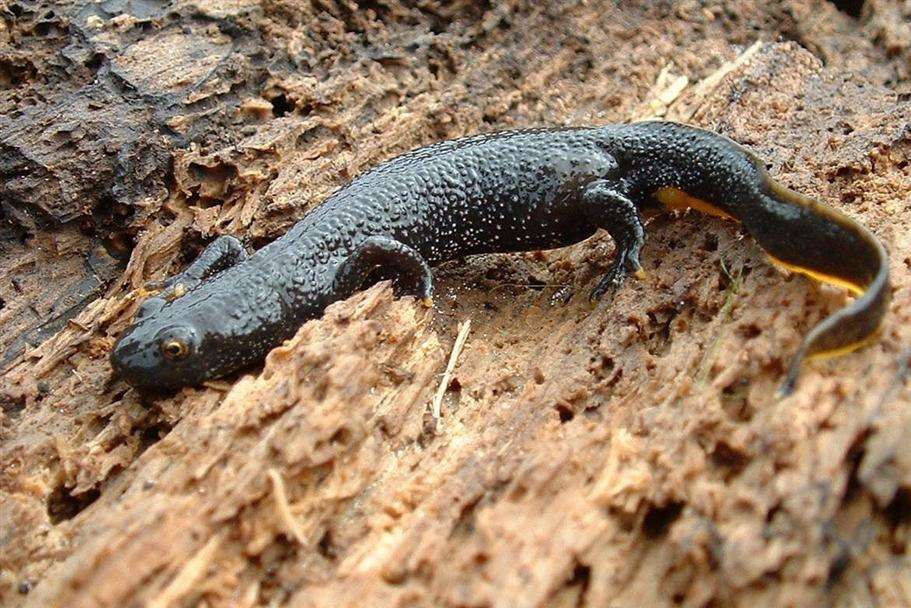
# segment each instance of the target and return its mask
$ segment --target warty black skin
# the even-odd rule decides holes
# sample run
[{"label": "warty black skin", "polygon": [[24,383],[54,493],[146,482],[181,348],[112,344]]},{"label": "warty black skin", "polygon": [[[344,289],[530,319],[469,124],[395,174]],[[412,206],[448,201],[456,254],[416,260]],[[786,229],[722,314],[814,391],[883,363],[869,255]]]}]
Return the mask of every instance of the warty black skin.
[{"label": "warty black skin", "polygon": [[849,288],[860,297],[816,326],[800,346],[780,392],[792,391],[805,358],[853,350],[874,336],[887,307],[889,292],[888,259],[880,242],[861,225],[833,209],[783,188],[768,176],[762,163],[740,145],[720,135],[678,123],[650,121],[592,128],[559,128],[511,131],[473,136],[420,148],[379,165],[336,192],[280,238],[249,256],[234,237],[217,238],[188,269],[168,281],[163,293],[144,302],[134,324],[120,339],[110,357],[115,371],[140,390],[168,390],[220,377],[263,359],[268,350],[292,336],[303,322],[319,316],[328,304],[352,295],[377,265],[396,270],[410,292],[429,299],[432,288],[429,266],[464,255],[557,248],[584,240],[603,227],[616,241],[617,255],[612,268],[591,293],[597,299],[628,273],[641,273],[638,257],[645,235],[642,215],[658,210],[690,207],[738,220],[775,261],[793,270]]}]

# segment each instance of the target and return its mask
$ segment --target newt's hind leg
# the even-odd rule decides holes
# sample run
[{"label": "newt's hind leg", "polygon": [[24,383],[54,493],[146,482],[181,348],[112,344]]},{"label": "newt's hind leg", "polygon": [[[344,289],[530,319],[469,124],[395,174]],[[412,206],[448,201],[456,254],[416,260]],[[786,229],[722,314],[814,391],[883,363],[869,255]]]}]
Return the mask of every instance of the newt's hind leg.
[{"label": "newt's hind leg", "polygon": [[340,266],[335,277],[335,293],[349,295],[361,287],[368,275],[378,266],[390,266],[399,272],[395,281],[397,291],[414,295],[422,299],[426,305],[430,305],[433,288],[431,269],[424,258],[409,246],[388,236],[375,236],[367,238]]},{"label": "newt's hind leg", "polygon": [[616,187],[616,183],[606,180],[596,180],[587,185],[582,196],[582,203],[584,211],[589,220],[609,233],[616,245],[616,256],[610,268],[590,294],[592,300],[598,299],[611,289],[616,287],[628,273],[641,278],[644,274],[639,261],[639,254],[645,239],[645,228],[634,203]]},{"label": "newt's hind leg", "polygon": [[182,272],[172,276],[160,283],[162,291],[156,295],[146,300],[140,307],[137,313],[137,318],[141,318],[160,310],[165,302],[179,298],[197,286],[209,277],[241,262],[248,256],[242,244],[236,237],[229,235],[222,235],[209,244],[196,259]]}]

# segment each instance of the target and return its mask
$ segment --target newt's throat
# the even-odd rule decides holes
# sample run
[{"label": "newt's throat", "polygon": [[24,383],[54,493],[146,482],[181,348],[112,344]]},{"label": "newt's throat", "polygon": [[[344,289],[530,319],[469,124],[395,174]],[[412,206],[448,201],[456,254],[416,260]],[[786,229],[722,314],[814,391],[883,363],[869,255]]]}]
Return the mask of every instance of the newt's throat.
[{"label": "newt's throat", "polygon": [[668,210],[683,210],[691,208],[706,214],[726,219],[735,220],[731,215],[708,202],[692,196],[680,189],[672,187],[665,187],[657,190],[652,196]]}]

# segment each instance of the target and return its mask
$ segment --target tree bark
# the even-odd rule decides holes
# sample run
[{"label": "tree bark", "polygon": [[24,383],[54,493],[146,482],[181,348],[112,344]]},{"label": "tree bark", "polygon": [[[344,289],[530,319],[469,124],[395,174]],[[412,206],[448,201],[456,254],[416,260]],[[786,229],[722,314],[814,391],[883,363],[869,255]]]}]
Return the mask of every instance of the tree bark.
[{"label": "tree bark", "polygon": [[[242,0],[58,2],[18,0],[3,7],[0,55],[0,374],[0,606],[604,606],[911,605],[908,552],[911,509],[911,392],[907,379],[911,340],[911,103],[908,15],[901,2],[451,2]],[[779,401],[773,394],[790,356],[808,327],[844,303],[845,294],[776,270],[734,224],[693,214],[654,219],[642,257],[650,279],[625,283],[610,300],[592,307],[586,295],[610,261],[612,246],[605,235],[556,251],[471,258],[438,268],[435,308],[394,297],[384,282],[332,307],[256,367],[228,380],[150,400],[112,376],[107,354],[143,299],[145,282],[177,272],[213,237],[233,233],[255,248],[275,238],[332,191],[380,161],[417,146],[478,131],[540,125],[588,125],[658,116],[704,126],[745,144],[766,160],[777,180],[857,217],[885,242],[892,260],[893,302],[878,342],[855,354],[809,367],[795,396]],[[430,411],[461,323],[472,322],[445,389],[440,419]]]}]

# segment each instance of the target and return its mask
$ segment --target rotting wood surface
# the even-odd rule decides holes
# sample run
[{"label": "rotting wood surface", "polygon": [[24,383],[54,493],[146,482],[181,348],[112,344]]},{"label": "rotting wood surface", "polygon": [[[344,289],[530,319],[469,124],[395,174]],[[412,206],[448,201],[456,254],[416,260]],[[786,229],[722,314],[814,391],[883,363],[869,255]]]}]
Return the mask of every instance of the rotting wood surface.
[{"label": "rotting wood surface", "polygon": [[[911,336],[911,107],[911,32],[904,3],[868,0],[855,17],[827,2],[505,3],[296,2],[237,0],[106,2],[7,2],[0,32],[0,193],[2,200],[0,311],[0,604],[7,606],[614,606],[911,605],[908,547],[911,512],[911,399],[906,370]],[[771,396],[802,334],[846,296],[771,268],[756,244],[729,223],[694,215],[652,221],[643,260],[651,278],[626,283],[611,300],[592,306],[585,295],[612,255],[605,235],[557,252],[475,257],[437,270],[438,294],[433,310],[393,297],[384,283],[339,304],[243,376],[145,403],[111,374],[106,354],[142,299],[145,281],[169,275],[217,234],[235,233],[255,247],[273,238],[340,184],[388,156],[440,139],[503,127],[619,121],[658,114],[713,129],[752,147],[784,184],[836,206],[865,222],[886,244],[892,257],[893,303],[879,342],[857,354],[810,367],[796,396],[778,402]],[[430,411],[461,322],[472,321],[436,419]]]}]

